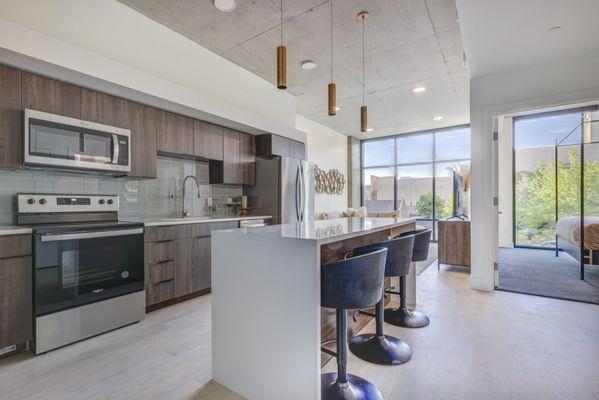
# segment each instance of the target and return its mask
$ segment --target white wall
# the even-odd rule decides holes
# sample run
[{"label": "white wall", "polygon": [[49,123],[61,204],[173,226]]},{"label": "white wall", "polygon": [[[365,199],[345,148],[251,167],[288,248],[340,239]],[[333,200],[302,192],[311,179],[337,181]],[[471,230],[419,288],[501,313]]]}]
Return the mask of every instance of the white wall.
[{"label": "white wall", "polygon": [[[274,85],[232,63],[173,31],[114,0],[27,0],[0,0],[0,48],[107,81],[178,104],[264,131],[273,132],[299,140],[306,138],[295,130],[295,97],[286,92],[278,90]],[[0,53],[0,62],[11,63],[5,55]]]},{"label": "white wall", "polygon": [[337,169],[345,176],[346,182],[344,189],[343,194],[339,195],[319,194],[315,194],[315,213],[331,211],[342,211],[346,209],[348,204],[347,185],[347,158],[348,140],[347,136],[338,133],[314,121],[304,117],[298,114],[296,118],[296,128],[301,131],[307,133],[307,154],[308,160],[313,162],[320,168],[324,170]]},{"label": "white wall", "polygon": [[472,166],[472,265],[470,286],[475,289],[484,290],[494,290],[494,258],[498,242],[497,211],[493,204],[496,176],[494,172],[494,156],[492,136],[494,116],[599,99],[599,52],[595,51],[581,55],[484,76],[473,78],[470,85],[472,148],[471,152]]}]

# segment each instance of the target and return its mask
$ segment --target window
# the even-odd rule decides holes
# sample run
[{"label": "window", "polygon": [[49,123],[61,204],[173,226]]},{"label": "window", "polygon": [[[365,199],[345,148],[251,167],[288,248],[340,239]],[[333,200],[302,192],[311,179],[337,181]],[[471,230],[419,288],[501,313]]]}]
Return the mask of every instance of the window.
[{"label": "window", "polygon": [[583,109],[563,111],[515,117],[513,121],[514,156],[513,187],[514,205],[513,220],[514,231],[513,236],[515,246],[525,246],[555,248],[556,225],[555,220],[555,143],[561,142],[558,152],[559,182],[558,186],[559,206],[559,216],[580,215],[579,199],[580,187],[580,153],[579,149],[581,116]]},{"label": "window", "polygon": [[[362,203],[369,211],[386,211],[399,210],[402,215],[416,218],[420,225],[432,228],[436,239],[436,220],[452,216],[454,209],[454,172],[469,177],[470,160],[470,130],[468,125],[438,130],[398,135],[390,138],[366,140],[362,141]],[[469,214],[469,200],[466,194],[465,207],[464,213]]]}]

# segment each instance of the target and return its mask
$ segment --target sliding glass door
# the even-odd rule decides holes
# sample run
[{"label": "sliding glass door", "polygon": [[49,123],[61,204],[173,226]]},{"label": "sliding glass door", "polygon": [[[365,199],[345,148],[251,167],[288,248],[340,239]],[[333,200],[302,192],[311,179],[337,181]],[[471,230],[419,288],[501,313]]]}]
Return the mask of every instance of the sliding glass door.
[{"label": "sliding glass door", "polygon": [[557,151],[559,181],[558,193],[559,199],[560,215],[579,215],[576,204],[579,204],[579,188],[580,158],[577,146],[567,146],[580,142],[580,131],[570,134],[573,128],[580,130],[581,109],[532,115],[513,118],[514,145],[513,160],[514,245],[521,247],[555,248],[556,222],[555,201],[556,197],[555,174],[555,161],[556,153],[555,144],[566,138]]}]

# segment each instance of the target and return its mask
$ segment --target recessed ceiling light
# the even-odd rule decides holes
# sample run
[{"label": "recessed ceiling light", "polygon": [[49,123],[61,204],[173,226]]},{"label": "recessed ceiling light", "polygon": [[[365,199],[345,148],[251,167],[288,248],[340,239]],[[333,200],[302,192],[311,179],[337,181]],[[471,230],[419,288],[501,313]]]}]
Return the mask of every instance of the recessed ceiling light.
[{"label": "recessed ceiling light", "polygon": [[426,91],[426,88],[422,86],[420,86],[413,89],[414,94],[415,93],[421,93]]},{"label": "recessed ceiling light", "polygon": [[366,132],[367,130],[367,132],[371,132],[375,129],[371,128],[367,128]]},{"label": "recessed ceiling light", "polygon": [[301,62],[301,67],[305,70],[310,70],[314,69],[317,65],[315,61],[310,60],[306,60]]},{"label": "recessed ceiling light", "polygon": [[235,0],[214,0],[214,4],[217,9],[223,12],[231,12],[235,9],[236,5]]},{"label": "recessed ceiling light", "polygon": [[338,105],[336,108],[335,106],[335,110],[338,111],[341,109]]},{"label": "recessed ceiling light", "polygon": [[439,121],[443,119],[443,116],[438,115],[433,117],[433,121]]}]

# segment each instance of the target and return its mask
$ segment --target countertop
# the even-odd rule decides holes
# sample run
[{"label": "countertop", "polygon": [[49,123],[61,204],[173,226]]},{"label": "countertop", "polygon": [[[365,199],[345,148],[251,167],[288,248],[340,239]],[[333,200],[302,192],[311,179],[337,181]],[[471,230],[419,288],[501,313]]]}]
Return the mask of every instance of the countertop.
[{"label": "countertop", "polygon": [[135,222],[142,223],[146,226],[164,226],[184,224],[212,223],[219,222],[250,220],[263,219],[269,219],[273,216],[237,216],[235,217],[201,217],[175,218],[124,218],[118,220],[125,222]]},{"label": "countertop", "polygon": [[320,220],[307,221],[302,223],[294,223],[279,225],[270,225],[263,227],[254,227],[250,229],[233,229],[218,231],[220,235],[243,235],[249,238],[264,239],[268,240],[275,238],[310,240],[318,241],[319,244],[325,244],[363,235],[363,234],[370,233],[414,223],[416,219],[410,218],[338,218],[340,219]]},{"label": "countertop", "polygon": [[32,234],[32,229],[27,227],[18,226],[12,225],[0,225],[0,236],[7,235],[28,234]]}]

